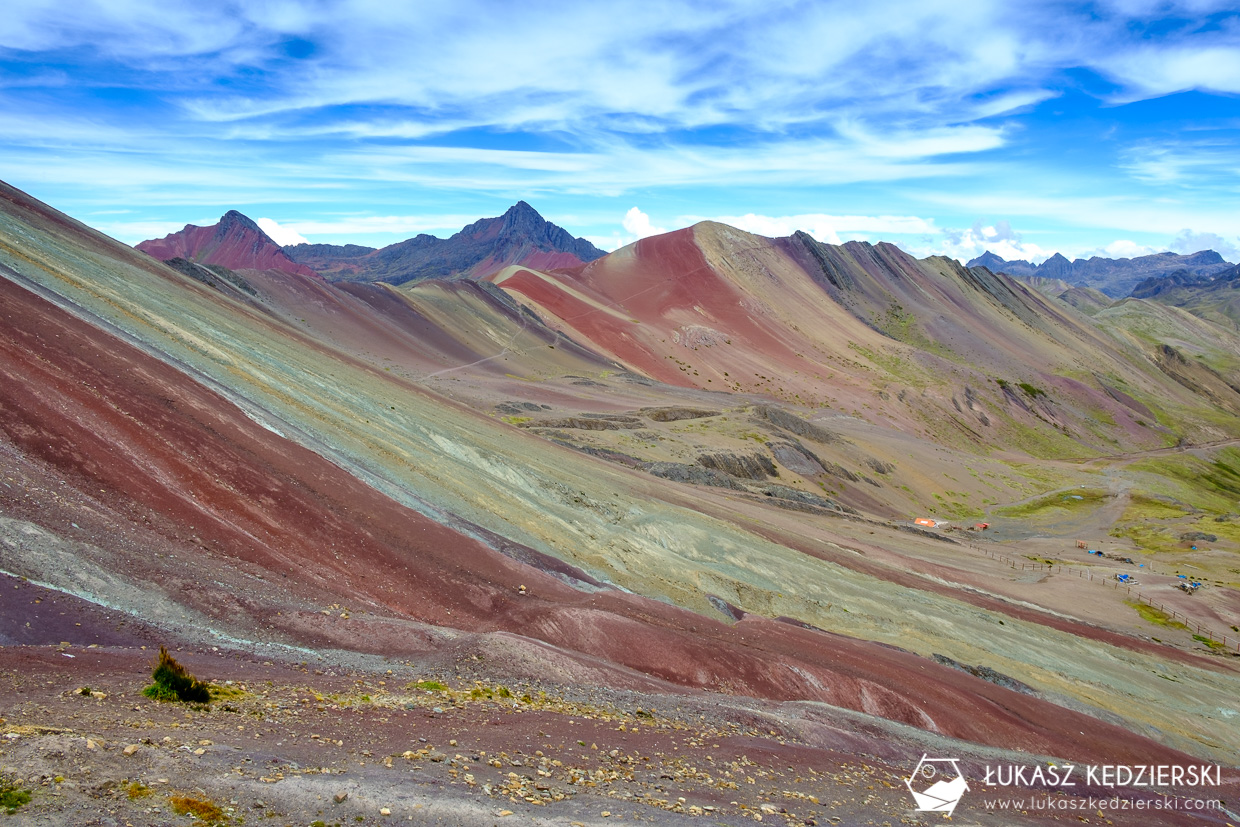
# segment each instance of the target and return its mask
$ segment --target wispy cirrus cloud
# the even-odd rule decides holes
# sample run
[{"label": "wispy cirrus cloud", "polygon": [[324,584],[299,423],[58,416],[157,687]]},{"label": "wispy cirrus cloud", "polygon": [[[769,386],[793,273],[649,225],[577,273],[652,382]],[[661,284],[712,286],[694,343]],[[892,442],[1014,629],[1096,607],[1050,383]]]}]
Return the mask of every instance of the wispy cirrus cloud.
[{"label": "wispy cirrus cloud", "polygon": [[[991,240],[1033,257],[1052,245],[990,237],[970,227],[979,214],[1116,229],[1094,246],[1182,227],[1221,233],[1220,216],[1236,208],[1235,195],[1209,182],[1236,172],[1240,135],[1235,123],[1197,144],[1134,114],[1133,104],[1196,89],[1224,114],[1240,87],[1240,24],[1232,3],[1126,0],[1016,4],[998,1],[886,0],[866,4],[789,0],[594,4],[557,1],[523,6],[484,0],[415,5],[362,0],[224,0],[206,5],[185,0],[47,0],[9,5],[0,23],[0,175],[92,207],[110,200],[150,209],[134,221],[157,222],[157,207],[255,204],[306,237],[360,230],[328,213],[355,212],[379,227],[395,215],[465,215],[458,202],[502,204],[526,196],[557,204],[611,198],[595,224],[575,229],[602,238],[632,237],[620,224],[625,208],[639,202],[662,224],[683,213],[780,219],[818,216],[821,234],[897,234],[892,228],[841,229],[825,219],[866,214],[920,215],[935,204],[928,238],[960,226],[959,250]],[[1184,192],[1210,186],[1215,206],[1195,204]],[[1015,199],[994,208],[997,194]]]}]

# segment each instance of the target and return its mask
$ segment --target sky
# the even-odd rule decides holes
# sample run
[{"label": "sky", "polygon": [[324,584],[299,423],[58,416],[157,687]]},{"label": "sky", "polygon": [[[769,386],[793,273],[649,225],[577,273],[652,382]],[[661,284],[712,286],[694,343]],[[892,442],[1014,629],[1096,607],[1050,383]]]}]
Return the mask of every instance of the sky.
[{"label": "sky", "polygon": [[0,17],[0,178],[128,244],[214,221],[231,208],[255,218],[279,242],[389,244],[423,232],[444,236],[525,199],[549,220],[609,251],[641,237],[711,219],[773,237],[803,229],[822,241],[890,241],[919,256],[945,254],[965,261],[988,249],[1005,258],[1123,256],[1211,249],[1240,262],[1240,14],[1234,1],[1061,3],[928,0],[905,2],[694,0],[690,2],[392,2],[388,0],[215,0],[8,0]]}]

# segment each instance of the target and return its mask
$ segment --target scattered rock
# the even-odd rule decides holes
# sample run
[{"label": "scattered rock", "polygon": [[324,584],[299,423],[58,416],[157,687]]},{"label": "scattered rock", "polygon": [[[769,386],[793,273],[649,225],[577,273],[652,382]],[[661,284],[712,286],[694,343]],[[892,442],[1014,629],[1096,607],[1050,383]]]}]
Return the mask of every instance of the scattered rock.
[{"label": "scattered rock", "polygon": [[123,750],[123,754],[127,756],[131,756],[135,754],[139,751],[141,745],[134,743],[126,746]]},{"label": "scattered rock", "polygon": [[335,794],[334,799],[335,803],[339,804],[344,802],[349,796],[349,792],[343,791]]}]

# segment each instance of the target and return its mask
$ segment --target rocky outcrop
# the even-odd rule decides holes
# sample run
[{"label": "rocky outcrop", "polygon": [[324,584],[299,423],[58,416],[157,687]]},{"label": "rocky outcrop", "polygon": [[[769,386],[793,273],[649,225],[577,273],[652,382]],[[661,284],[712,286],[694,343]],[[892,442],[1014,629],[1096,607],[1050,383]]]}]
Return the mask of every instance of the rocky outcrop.
[{"label": "rocky outcrop", "polygon": [[257,296],[257,292],[249,282],[233,271],[219,265],[201,265],[183,258],[173,258],[164,263],[181,273],[227,294],[237,289],[251,297]]},{"label": "rocky outcrop", "polygon": [[746,455],[727,452],[701,454],[697,459],[697,465],[725,473],[738,478],[754,480],[764,480],[777,474],[776,467],[770,458],[760,454],[752,454]]},{"label": "rocky outcrop", "polygon": [[718,416],[721,412],[713,410],[678,407],[665,407],[661,408],[644,408],[638,412],[652,421],[669,422]]},{"label": "rocky outcrop", "polygon": [[840,441],[840,436],[781,408],[773,406],[758,406],[753,409],[755,415],[775,426],[798,436],[804,437],[821,443],[828,444]]},{"label": "rocky outcrop", "polygon": [[657,477],[677,482],[687,483],[738,490],[747,490],[737,479],[725,473],[702,466],[671,462],[651,462],[643,465],[643,470]]},{"label": "rocky outcrop", "polygon": [[536,420],[518,423],[520,427],[529,428],[571,429],[603,431],[601,430],[618,430],[636,427],[641,425],[639,420],[622,420],[618,421],[608,418],[581,416]]},{"label": "rocky outcrop", "polygon": [[983,665],[973,666],[961,663],[949,657],[939,654],[934,654],[933,659],[938,663],[973,675],[994,684],[1026,695],[1037,696],[1037,692],[1031,687],[1024,683]]},{"label": "rocky outcrop", "polygon": [[767,445],[776,460],[787,469],[797,474],[808,477],[826,473],[825,464],[814,454],[798,444],[787,442],[776,443],[772,442]]}]

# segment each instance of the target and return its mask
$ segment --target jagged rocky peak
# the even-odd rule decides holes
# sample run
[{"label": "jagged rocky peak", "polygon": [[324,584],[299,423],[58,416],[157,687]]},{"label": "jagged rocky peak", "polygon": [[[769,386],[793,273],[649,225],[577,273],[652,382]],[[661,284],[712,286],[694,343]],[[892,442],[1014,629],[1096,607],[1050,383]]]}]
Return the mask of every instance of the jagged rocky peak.
[{"label": "jagged rocky peak", "polygon": [[237,227],[262,235],[266,240],[271,241],[264,231],[251,218],[236,210],[228,210],[221,218],[217,226],[217,235]]}]

